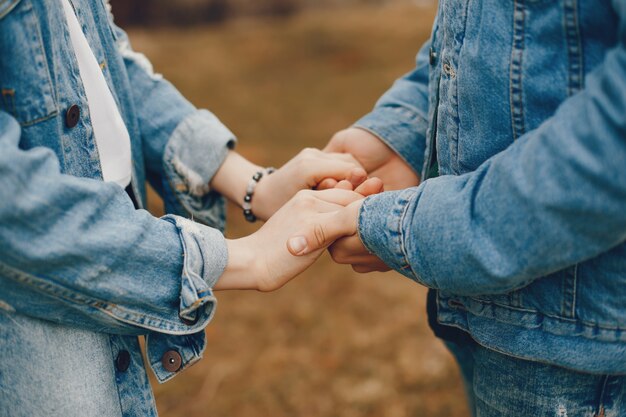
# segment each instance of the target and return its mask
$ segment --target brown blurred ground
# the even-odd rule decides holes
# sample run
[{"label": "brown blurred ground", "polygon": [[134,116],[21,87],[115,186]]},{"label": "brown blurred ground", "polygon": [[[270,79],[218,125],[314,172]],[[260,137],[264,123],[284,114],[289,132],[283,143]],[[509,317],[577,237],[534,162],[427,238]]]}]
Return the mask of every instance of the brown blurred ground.
[{"label": "brown blurred ground", "polygon": [[[394,273],[359,276],[346,267],[336,266],[326,256],[314,267],[280,291],[270,294],[235,292],[218,294],[219,305],[216,317],[207,329],[208,345],[203,360],[166,385],[154,384],[160,416],[262,417],[404,416],[455,417],[468,416],[456,367],[443,345],[432,336],[425,319],[425,289]],[[259,164],[279,166],[304,146],[322,147],[334,131],[347,126],[367,111],[396,77],[411,69],[419,45],[429,34],[434,8],[406,6],[362,7],[309,12],[284,20],[236,20],[220,27],[207,28],[131,31],[135,48],[146,53],[158,69],[196,105],[213,110],[241,138],[238,151]],[[230,209],[228,236],[237,237],[255,229],[243,223],[240,211]],[[152,211],[159,212],[158,202],[152,199]]]}]

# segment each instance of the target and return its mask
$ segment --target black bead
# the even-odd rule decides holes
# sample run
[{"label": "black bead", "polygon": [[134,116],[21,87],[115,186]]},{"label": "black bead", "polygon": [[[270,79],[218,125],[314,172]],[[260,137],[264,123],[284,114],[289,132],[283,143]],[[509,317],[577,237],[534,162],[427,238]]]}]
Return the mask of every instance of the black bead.
[{"label": "black bead", "polygon": [[247,194],[244,198],[244,202],[251,202],[252,198],[253,197],[249,194]]}]

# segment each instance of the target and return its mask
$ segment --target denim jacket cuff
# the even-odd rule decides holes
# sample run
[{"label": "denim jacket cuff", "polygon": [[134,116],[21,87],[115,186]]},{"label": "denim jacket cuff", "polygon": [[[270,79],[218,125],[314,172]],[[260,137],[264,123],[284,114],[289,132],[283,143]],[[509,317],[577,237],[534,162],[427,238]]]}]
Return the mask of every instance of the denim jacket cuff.
[{"label": "denim jacket cuff", "polygon": [[403,159],[407,162],[417,175],[421,175],[422,168],[424,163],[426,147],[426,131],[428,124],[426,120],[420,115],[402,107],[377,107],[371,112],[363,117],[354,124],[353,127],[360,128],[373,134],[379,138],[399,155]]},{"label": "denim jacket cuff", "polygon": [[[197,333],[182,335],[173,335],[154,332],[149,334],[146,339],[146,350],[148,361],[158,381],[162,383],[174,377],[180,372],[200,360],[206,345],[206,341],[203,329],[211,320],[215,312],[217,301],[212,292],[212,288],[223,273],[228,261],[228,253],[224,236],[217,230],[177,216],[169,215],[162,218],[173,223],[179,232],[184,253],[179,312],[180,319],[197,329]],[[174,351],[181,357],[180,366],[174,371],[166,369],[163,363],[164,354]]]},{"label": "denim jacket cuff", "polygon": [[211,190],[209,183],[224,161],[229,151],[234,148],[236,141],[234,134],[211,113],[205,110],[198,110],[183,120],[174,131],[169,139],[163,155],[164,168],[169,190],[174,195],[165,195],[164,200],[169,212],[185,215],[212,227],[222,229],[224,220],[224,205],[223,200],[219,194]]},{"label": "denim jacket cuff", "polygon": [[216,303],[216,299],[213,294],[212,288],[222,274],[227,264],[228,254],[225,238],[219,231],[177,216],[169,215],[162,218],[172,223],[178,228],[183,250],[184,259],[182,272],[179,314],[182,320],[187,322],[194,326],[201,322],[205,325],[210,321],[214,313]]},{"label": "denim jacket cuff", "polygon": [[386,192],[368,197],[364,201],[359,212],[358,227],[359,236],[368,251],[382,259],[390,267],[417,282],[417,278],[410,267],[406,253],[403,225],[407,209],[412,199],[416,194],[416,188],[409,188],[401,191]]},{"label": "denim jacket cuff", "polygon": [[[175,336],[158,333],[151,333],[146,336],[146,356],[149,364],[159,383],[164,383],[178,375],[179,373],[201,360],[203,353],[206,347],[206,336],[204,331],[198,331],[200,332],[188,335]],[[175,370],[167,370],[163,361],[166,354],[176,352],[181,358],[180,366]]]}]

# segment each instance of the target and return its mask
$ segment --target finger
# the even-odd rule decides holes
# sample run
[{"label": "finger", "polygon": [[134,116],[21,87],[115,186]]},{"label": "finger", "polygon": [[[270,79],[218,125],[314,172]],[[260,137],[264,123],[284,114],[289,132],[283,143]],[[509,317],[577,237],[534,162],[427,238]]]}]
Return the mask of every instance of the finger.
[{"label": "finger", "polygon": [[352,265],[352,268],[355,272],[364,274],[365,273],[375,272],[377,270],[373,268],[366,265],[354,264],[356,265]]},{"label": "finger", "polygon": [[[317,216],[314,222],[306,226],[302,232],[296,234],[288,240],[287,247],[290,253],[295,256],[302,256],[320,249],[325,248],[341,237],[354,234],[356,231],[356,216],[347,207],[337,211]],[[330,191],[342,191],[340,190],[327,190]]]},{"label": "finger", "polygon": [[344,190],[353,191],[353,185],[350,181],[346,180],[342,180],[333,188],[337,189],[341,189]]},{"label": "finger", "polygon": [[306,161],[303,170],[304,168],[305,177],[308,179],[309,187],[313,187],[318,185],[323,180],[330,178],[334,179],[338,181],[355,176],[367,177],[367,174],[363,168],[347,162],[324,158],[314,158]]},{"label": "finger", "polygon": [[353,191],[345,189],[339,189],[335,188],[333,189],[317,191],[305,191],[306,193],[310,193],[313,197],[330,203],[337,204],[342,206],[346,206],[351,203],[363,199],[362,195]]},{"label": "finger", "polygon": [[382,181],[378,178],[370,178],[365,181],[361,184],[355,188],[355,191],[364,196],[368,196],[370,195],[377,194],[384,191],[384,185]]},{"label": "finger", "polygon": [[380,263],[379,259],[374,255],[366,254],[368,255],[350,255],[343,257],[339,256],[333,256],[331,253],[331,258],[335,263],[343,265],[355,265],[353,264],[370,265],[370,266],[374,265],[378,266]]},{"label": "finger", "polygon": [[354,235],[339,239],[328,248],[330,254],[333,260],[338,263],[343,264],[365,263],[372,260],[371,255],[364,246],[358,236]]},{"label": "finger", "polygon": [[323,180],[314,188],[317,190],[322,190],[331,189],[336,187],[338,183],[336,179],[331,178],[327,178]]},{"label": "finger", "polygon": [[347,179],[350,183],[352,187],[351,189],[353,189],[359,186],[367,180],[367,173],[361,168],[354,168]]},{"label": "finger", "polygon": [[329,152],[325,152],[324,155],[325,157],[334,159],[339,160],[345,162],[352,163],[358,166],[361,166],[360,162],[351,154],[349,153]]}]

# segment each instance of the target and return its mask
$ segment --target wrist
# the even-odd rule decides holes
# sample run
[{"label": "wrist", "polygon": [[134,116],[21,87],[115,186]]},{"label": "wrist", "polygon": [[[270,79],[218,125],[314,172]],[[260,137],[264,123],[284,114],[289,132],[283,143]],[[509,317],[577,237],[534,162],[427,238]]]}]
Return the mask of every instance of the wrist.
[{"label": "wrist", "polygon": [[264,175],[258,183],[257,183],[251,203],[251,207],[252,211],[257,218],[265,222],[276,211],[272,209],[272,198],[270,194],[272,179],[271,181],[272,175]]},{"label": "wrist", "polygon": [[249,237],[238,239],[226,239],[228,254],[228,261],[224,272],[217,282],[213,289],[217,291],[224,290],[258,290],[258,285],[261,268],[258,267],[258,257],[253,244],[251,244]]},{"label": "wrist", "polygon": [[242,205],[249,179],[258,171],[262,168],[245,159],[245,158],[231,150],[226,159],[216,174],[211,182],[211,187],[230,200],[240,206]]}]

